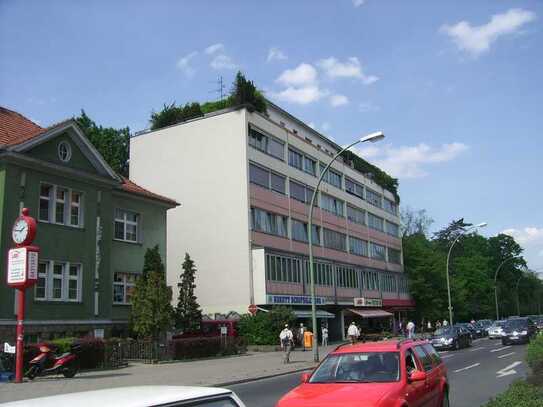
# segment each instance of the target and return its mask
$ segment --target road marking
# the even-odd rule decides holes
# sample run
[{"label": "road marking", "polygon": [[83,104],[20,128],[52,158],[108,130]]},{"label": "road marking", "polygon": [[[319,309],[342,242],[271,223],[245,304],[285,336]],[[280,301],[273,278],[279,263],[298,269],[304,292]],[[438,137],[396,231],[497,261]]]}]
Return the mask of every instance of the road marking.
[{"label": "road marking", "polygon": [[469,350],[470,351],[474,351],[482,349],[487,349],[484,347],[476,347]]},{"label": "road marking", "polygon": [[454,373],[456,373],[470,369],[476,367],[480,365],[480,363],[477,363],[460,369],[454,370]]},{"label": "road marking", "polygon": [[449,351],[441,351],[437,353],[441,354],[439,355],[449,353]]},{"label": "road marking", "polygon": [[490,352],[497,352],[507,349],[511,348],[511,345],[507,346],[491,350]]},{"label": "road marking", "polygon": [[517,373],[515,369],[513,368],[523,363],[521,361],[517,361],[515,362],[514,362],[510,365],[496,372],[497,378],[500,378],[505,376],[512,375]]},{"label": "road marking", "polygon": [[449,358],[455,356],[452,354],[447,355],[441,356],[441,359],[444,359]]},{"label": "road marking", "polygon": [[498,356],[498,358],[504,358],[508,356],[510,356],[516,353],[517,352],[512,352]]}]

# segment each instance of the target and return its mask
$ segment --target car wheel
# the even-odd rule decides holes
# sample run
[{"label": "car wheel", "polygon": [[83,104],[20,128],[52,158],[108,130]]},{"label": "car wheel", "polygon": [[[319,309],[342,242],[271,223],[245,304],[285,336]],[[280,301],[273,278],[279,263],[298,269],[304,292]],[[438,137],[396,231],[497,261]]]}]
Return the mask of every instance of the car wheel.
[{"label": "car wheel", "polygon": [[454,342],[454,348],[455,350],[459,350],[460,348],[459,342],[458,340]]},{"label": "car wheel", "polygon": [[450,407],[448,392],[447,390],[444,391],[443,400],[441,406],[444,407]]}]

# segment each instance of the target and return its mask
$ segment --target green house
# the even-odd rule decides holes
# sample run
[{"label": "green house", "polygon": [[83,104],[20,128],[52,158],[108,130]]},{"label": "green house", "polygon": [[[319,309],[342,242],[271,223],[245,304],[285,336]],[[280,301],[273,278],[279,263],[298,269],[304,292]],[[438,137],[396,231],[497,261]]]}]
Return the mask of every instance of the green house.
[{"label": "green house", "polygon": [[44,129],[16,112],[0,107],[0,269],[2,275],[0,285],[0,341],[13,341],[15,337],[15,313],[16,291],[6,285],[6,252],[14,245],[11,238],[12,225],[23,207],[29,208],[30,215],[37,219],[37,235],[34,244],[40,247],[37,285],[27,290],[26,299],[25,334],[31,339],[45,339],[62,335],[118,335],[126,331],[130,312],[130,295],[135,282],[143,267],[144,254],[147,249],[158,245],[165,262],[166,255],[166,211],[178,205],[175,201],[148,191],[114,172],[84,135],[73,119]]}]

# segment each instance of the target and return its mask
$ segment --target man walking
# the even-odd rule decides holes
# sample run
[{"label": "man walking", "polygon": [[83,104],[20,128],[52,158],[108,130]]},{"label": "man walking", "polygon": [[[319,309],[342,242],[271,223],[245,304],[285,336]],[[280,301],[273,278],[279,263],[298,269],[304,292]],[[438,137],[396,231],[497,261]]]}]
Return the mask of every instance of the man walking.
[{"label": "man walking", "polygon": [[328,345],[328,329],[326,325],[323,325],[322,330],[322,345],[323,347]]},{"label": "man walking", "polygon": [[283,358],[283,363],[288,364],[290,361],[290,355],[292,346],[293,336],[292,332],[289,328],[288,323],[287,325],[286,323],[284,328],[281,332],[279,336],[281,347],[282,348],[284,357]]},{"label": "man walking", "polygon": [[305,351],[304,336],[306,329],[303,324],[304,323],[300,323],[300,326],[297,333],[297,339],[302,349],[302,351]]},{"label": "man walking", "polygon": [[360,334],[360,332],[354,321],[352,321],[349,327],[347,334],[350,341],[353,346],[356,342],[356,341]]},{"label": "man walking", "polygon": [[412,321],[409,321],[406,327],[408,335],[408,339],[409,337],[410,339],[414,337],[415,325]]}]

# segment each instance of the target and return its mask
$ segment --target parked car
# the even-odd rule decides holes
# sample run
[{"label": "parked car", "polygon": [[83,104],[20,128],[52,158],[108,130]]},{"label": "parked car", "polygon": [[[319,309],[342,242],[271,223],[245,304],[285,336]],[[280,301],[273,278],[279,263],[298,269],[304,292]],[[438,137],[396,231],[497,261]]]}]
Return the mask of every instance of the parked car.
[{"label": "parked car", "polygon": [[488,332],[493,323],[493,321],[489,319],[483,319],[476,322],[481,325],[484,331],[484,336],[488,336]]},{"label": "parked car", "polygon": [[24,400],[2,404],[2,407],[93,407],[98,406],[133,407],[175,406],[208,407],[245,407],[242,401],[231,391],[227,389],[206,387],[162,386],[135,386],[133,387],[122,387],[65,394]]},{"label": "parked car", "polygon": [[469,323],[458,323],[454,326],[458,326],[463,328],[469,331],[472,339],[476,339],[482,337],[482,333],[481,329],[477,329],[473,324]]},{"label": "parked car", "polygon": [[331,352],[312,373],[302,374],[302,383],[279,400],[276,407],[322,407],[337,406],[348,407],[363,406],[388,407],[408,405],[449,406],[449,386],[446,368],[439,355],[428,341],[406,339],[399,341],[392,340],[351,345],[344,345]]},{"label": "parked car", "polygon": [[469,331],[462,327],[458,326],[454,326],[452,327],[448,326],[437,329],[434,333],[431,338],[431,342],[433,346],[437,349],[458,349],[471,346],[472,339]]},{"label": "parked car", "polygon": [[493,323],[489,329],[488,332],[489,339],[501,339],[503,332],[503,326],[505,325],[506,321],[507,320],[498,320]]},{"label": "parked car", "polygon": [[504,325],[503,329],[502,340],[502,345],[507,345],[517,343],[528,343],[531,338],[536,334],[536,327],[534,323],[528,318],[517,317],[517,318],[508,319]]}]

